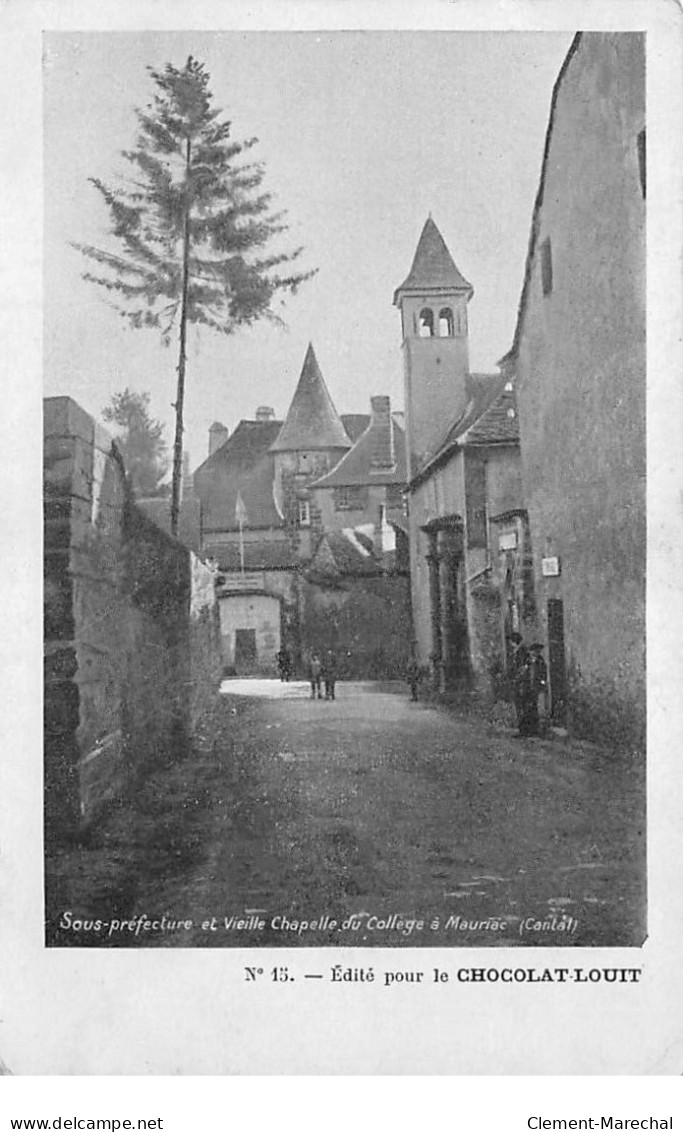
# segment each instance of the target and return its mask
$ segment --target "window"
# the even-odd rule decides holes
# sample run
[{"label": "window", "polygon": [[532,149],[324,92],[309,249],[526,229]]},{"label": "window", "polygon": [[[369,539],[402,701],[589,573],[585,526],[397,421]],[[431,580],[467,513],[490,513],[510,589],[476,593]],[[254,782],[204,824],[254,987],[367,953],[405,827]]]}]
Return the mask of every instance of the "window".
[{"label": "window", "polygon": [[310,526],[310,505],[308,500],[299,499],[298,504],[298,522],[300,526]]},{"label": "window", "polygon": [[450,337],[454,336],[454,327],[453,310],[449,307],[441,309],[439,313],[439,337]]},{"label": "window", "polygon": [[429,308],[425,308],[420,312],[419,321],[419,337],[430,337],[434,336],[434,316],[433,311]]},{"label": "window", "polygon": [[550,238],[546,238],[542,243],[540,247],[541,261],[541,278],[543,295],[546,296],[552,292],[553,286],[553,278],[552,251]]},{"label": "window", "polygon": [[642,197],[646,199],[646,130],[642,129],[637,136],[637,146],[639,169]]},{"label": "window", "polygon": [[235,669],[240,672],[247,670],[257,662],[257,654],[256,629],[235,629],[234,652],[234,661]]},{"label": "window", "polygon": [[297,455],[297,469],[300,475],[310,472],[312,464],[312,462],[310,458],[311,454],[307,452],[299,452]]},{"label": "window", "polygon": [[363,510],[367,505],[367,490],[362,486],[346,486],[334,488],[334,505],[335,511],[342,511]]}]

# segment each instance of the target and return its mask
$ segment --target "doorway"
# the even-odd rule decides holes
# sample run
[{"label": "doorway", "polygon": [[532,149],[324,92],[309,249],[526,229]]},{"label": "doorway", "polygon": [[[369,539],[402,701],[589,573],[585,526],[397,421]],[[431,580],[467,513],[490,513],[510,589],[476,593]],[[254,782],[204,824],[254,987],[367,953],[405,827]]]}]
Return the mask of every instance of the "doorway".
[{"label": "doorway", "polygon": [[566,723],[566,675],[563,602],[558,599],[550,599],[547,604],[548,630],[548,655],[551,701],[551,720],[555,725],[564,727]]},{"label": "doorway", "polygon": [[235,668],[238,673],[242,673],[253,670],[256,664],[257,657],[256,640],[256,629],[235,629]]}]

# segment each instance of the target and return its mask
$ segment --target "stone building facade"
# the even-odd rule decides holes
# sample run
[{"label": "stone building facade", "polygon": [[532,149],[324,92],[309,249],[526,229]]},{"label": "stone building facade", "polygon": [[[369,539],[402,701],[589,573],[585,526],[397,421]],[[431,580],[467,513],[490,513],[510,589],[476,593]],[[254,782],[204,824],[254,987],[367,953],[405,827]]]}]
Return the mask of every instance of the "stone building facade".
[{"label": "stone building facade", "polygon": [[[275,672],[277,652],[284,646],[301,669],[310,647],[322,647],[322,641],[310,639],[315,626],[322,624],[307,603],[314,601],[319,608],[325,587],[338,594],[336,567],[323,581],[317,574],[315,586],[304,583],[328,533],[342,530],[372,539],[372,573],[381,579],[396,539],[388,504],[401,513],[401,492],[405,479],[405,441],[398,415],[392,415],[388,398],[373,398],[373,415],[339,415],[332,401],[313,349],[309,344],[298,383],[285,420],[279,422],[271,409],[260,408],[254,421],[242,420],[231,436],[219,421],[210,426],[210,455],[194,474],[194,490],[199,503],[202,553],[215,560],[225,669],[240,672]],[[338,486],[327,481],[341,467],[349,467],[357,479],[341,488],[363,491],[363,504],[357,508],[336,507]],[[352,603],[359,581],[345,574],[346,604]],[[367,483],[356,483],[361,466]],[[372,459],[381,461],[381,467],[372,468]],[[393,626],[385,622],[385,632],[390,635]],[[391,493],[392,486],[398,488],[395,500]],[[373,651],[364,647],[356,655]]]},{"label": "stone building facade", "polygon": [[645,465],[646,310],[645,305],[645,41],[642,33],[582,33],[576,36],[555,86],[513,347],[500,365],[514,382],[518,401],[525,505],[528,510],[540,630],[547,647],[554,721],[598,738],[643,737],[645,721],[645,566],[646,544]]},{"label": "stone building facade", "polygon": [[[507,514],[524,512],[516,407],[513,386],[501,375],[469,373],[467,307],[474,290],[458,270],[431,216],[425,224],[409,275],[393,296],[401,312],[409,473],[408,495],[410,566],[415,655],[419,664],[431,670],[435,688],[444,694],[474,688],[493,692],[504,678],[507,662],[505,629],[510,616],[509,575],[502,562],[497,526]],[[524,553],[521,544],[515,544],[515,556]]]},{"label": "stone building facade", "polygon": [[395,549],[395,540],[391,520],[402,520],[404,507],[403,499],[407,481],[406,448],[403,414],[392,413],[390,397],[381,395],[371,397],[371,411],[368,425],[349,451],[345,453],[332,470],[312,483],[310,493],[324,531],[367,528],[380,554]]}]

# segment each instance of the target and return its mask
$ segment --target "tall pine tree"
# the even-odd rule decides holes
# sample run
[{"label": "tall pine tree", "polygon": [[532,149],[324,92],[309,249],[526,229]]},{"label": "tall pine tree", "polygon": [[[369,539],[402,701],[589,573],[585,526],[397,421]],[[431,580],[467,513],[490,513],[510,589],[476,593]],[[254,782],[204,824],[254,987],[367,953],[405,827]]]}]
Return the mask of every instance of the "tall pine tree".
[{"label": "tall pine tree", "polygon": [[111,233],[119,243],[118,254],[89,245],[73,245],[98,266],[99,272],[88,271],[83,277],[107,289],[115,306],[132,327],[158,329],[166,345],[177,328],[178,352],[171,506],[171,531],[177,533],[182,463],[183,421],[188,323],[198,324],[227,335],[264,317],[280,322],[271,305],[277,293],[295,293],[300,284],[316,273],[292,268],[303,249],[267,252],[272,240],[287,230],[284,213],[271,210],[272,194],[261,190],[265,170],[261,163],[242,160],[258,139],[231,140],[231,125],[214,106],[206,67],[191,56],[181,70],[168,63],[162,72],[149,68],[156,90],[148,108],[136,111],[139,126],[135,148],[122,153],[135,172],[121,187],[110,188],[97,178],[90,179],[110,210]]}]

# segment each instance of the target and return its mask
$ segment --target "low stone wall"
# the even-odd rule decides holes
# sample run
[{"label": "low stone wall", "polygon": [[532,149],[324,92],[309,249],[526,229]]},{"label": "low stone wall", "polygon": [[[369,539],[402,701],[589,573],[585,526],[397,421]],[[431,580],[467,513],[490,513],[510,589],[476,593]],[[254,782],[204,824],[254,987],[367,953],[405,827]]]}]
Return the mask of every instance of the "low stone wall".
[{"label": "low stone wall", "polygon": [[302,607],[301,636],[304,649],[321,653],[331,649],[336,653],[340,678],[364,679],[405,678],[410,654],[411,631],[409,579],[397,575],[372,578],[346,578],[335,587],[304,581],[302,588]]},{"label": "low stone wall", "polygon": [[45,656],[45,812],[47,849],[78,834],[105,806],[121,796],[141,776],[173,756],[192,733],[217,692],[220,670],[218,618],[211,573],[194,555],[155,526],[128,498],[122,462],[109,435],[70,398],[49,398],[44,409]]}]

